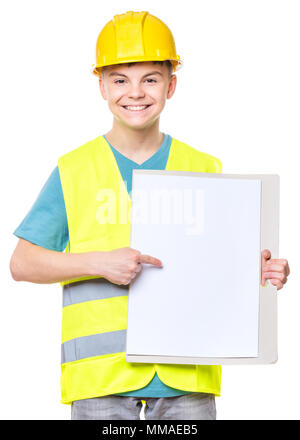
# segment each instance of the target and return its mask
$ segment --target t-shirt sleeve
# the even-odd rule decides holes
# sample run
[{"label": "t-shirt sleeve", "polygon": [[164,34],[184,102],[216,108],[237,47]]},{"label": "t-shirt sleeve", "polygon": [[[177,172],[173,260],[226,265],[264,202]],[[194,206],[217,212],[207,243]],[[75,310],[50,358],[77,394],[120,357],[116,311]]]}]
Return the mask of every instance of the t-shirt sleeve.
[{"label": "t-shirt sleeve", "polygon": [[64,251],[67,245],[69,238],[67,218],[63,194],[58,167],[56,167],[52,172],[48,179],[42,188],[36,200],[28,213],[13,233],[17,237],[22,238],[42,247],[51,250],[60,251]]}]

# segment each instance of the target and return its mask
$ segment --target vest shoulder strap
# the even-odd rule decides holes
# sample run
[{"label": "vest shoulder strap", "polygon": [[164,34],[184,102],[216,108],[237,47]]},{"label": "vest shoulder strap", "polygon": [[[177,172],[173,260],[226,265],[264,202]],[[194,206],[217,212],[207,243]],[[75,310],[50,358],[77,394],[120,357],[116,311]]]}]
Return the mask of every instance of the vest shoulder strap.
[{"label": "vest shoulder strap", "polygon": [[61,165],[67,166],[70,164],[74,165],[78,164],[78,166],[82,165],[82,161],[85,161],[89,156],[92,151],[96,148],[101,148],[101,146],[104,143],[100,141],[103,139],[101,135],[98,137],[89,141],[82,145],[70,151],[59,157],[58,162],[59,165],[63,164]]},{"label": "vest shoulder strap", "polygon": [[222,162],[217,158],[213,156],[203,152],[177,139],[173,138],[172,148],[173,146],[172,155],[170,151],[170,155],[167,167],[168,169],[172,169],[186,171],[193,171],[213,173],[222,173]]}]

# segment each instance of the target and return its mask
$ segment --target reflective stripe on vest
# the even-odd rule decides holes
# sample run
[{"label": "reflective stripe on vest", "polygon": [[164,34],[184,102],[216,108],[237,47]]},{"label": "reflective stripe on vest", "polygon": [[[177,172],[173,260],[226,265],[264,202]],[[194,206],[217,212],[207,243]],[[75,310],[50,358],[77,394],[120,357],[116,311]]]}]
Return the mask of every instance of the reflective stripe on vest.
[{"label": "reflective stripe on vest", "polygon": [[91,357],[115,353],[124,352],[126,347],[126,330],[117,331],[97,334],[73,339],[65,342],[62,346],[61,361],[62,363],[71,362]]},{"label": "reflective stripe on vest", "polygon": [[[168,386],[186,391],[220,394],[221,366],[152,364],[130,363],[126,361],[125,345],[127,320],[128,286],[117,286],[100,277],[88,276],[62,282],[63,290],[62,351],[61,381],[62,403],[70,403],[75,400],[131,391],[146,386],[157,372],[161,380]],[[69,233],[69,246],[65,251],[75,253],[108,251],[130,245],[130,218],[131,200],[110,146],[102,135],[59,158],[58,164],[67,214]],[[212,173],[221,172],[221,162],[212,156],[201,152],[173,138],[167,163],[166,170],[207,172]]]},{"label": "reflective stripe on vest", "polygon": [[97,278],[68,284],[63,286],[63,307],[87,301],[97,300],[121,296],[128,296],[129,285],[120,285],[109,283],[106,279],[102,278]]}]

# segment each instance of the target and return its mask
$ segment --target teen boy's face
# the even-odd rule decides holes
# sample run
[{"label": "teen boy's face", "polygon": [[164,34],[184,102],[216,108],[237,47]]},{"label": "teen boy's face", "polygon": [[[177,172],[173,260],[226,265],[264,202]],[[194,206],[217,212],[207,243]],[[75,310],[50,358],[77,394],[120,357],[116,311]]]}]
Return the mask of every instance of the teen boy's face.
[{"label": "teen boy's face", "polygon": [[175,91],[177,78],[174,74],[170,77],[168,69],[166,65],[155,64],[151,62],[139,62],[132,65],[122,64],[106,67],[103,73],[103,78],[99,79],[100,90],[103,97],[108,103],[110,109],[116,119],[121,123],[131,128],[142,129],[151,126],[159,116],[165,106],[166,100],[171,98]]}]

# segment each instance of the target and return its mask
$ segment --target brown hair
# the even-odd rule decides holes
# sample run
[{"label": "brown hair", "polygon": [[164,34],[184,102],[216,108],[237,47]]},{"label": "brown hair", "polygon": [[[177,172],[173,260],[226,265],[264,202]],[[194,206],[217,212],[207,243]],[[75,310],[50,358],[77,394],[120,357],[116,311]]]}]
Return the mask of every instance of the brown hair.
[{"label": "brown hair", "polygon": [[[166,65],[168,69],[169,76],[170,78],[173,72],[173,66],[170,60],[164,60],[162,61],[153,61],[152,60],[153,64],[158,64],[162,65],[164,64]],[[130,62],[128,63],[123,63],[126,64],[129,68],[132,65],[136,64],[138,62]],[[105,66],[101,68],[101,76],[103,79],[103,73],[106,66]],[[120,63],[119,65],[121,65]]]}]

